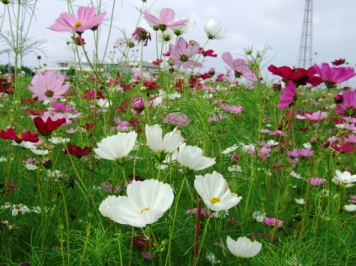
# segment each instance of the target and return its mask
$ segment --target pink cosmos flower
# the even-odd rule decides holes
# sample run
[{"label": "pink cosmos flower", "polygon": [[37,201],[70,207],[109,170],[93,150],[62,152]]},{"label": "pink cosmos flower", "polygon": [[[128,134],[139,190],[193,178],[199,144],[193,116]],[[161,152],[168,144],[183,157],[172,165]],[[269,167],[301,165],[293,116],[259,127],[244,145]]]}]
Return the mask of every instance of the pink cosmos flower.
[{"label": "pink cosmos flower", "polygon": [[327,180],[324,178],[311,178],[309,181],[310,184],[314,186],[318,186],[326,182]]},{"label": "pink cosmos flower", "polygon": [[356,135],[350,135],[346,137],[345,136],[344,142],[349,143],[356,143]]},{"label": "pink cosmos flower", "polygon": [[344,144],[339,145],[335,144],[332,144],[330,147],[337,151],[340,151],[345,153],[347,152],[351,152],[355,150],[355,147],[350,145]]},{"label": "pink cosmos flower", "polygon": [[74,31],[80,34],[89,29],[95,30],[102,22],[106,14],[106,12],[101,13],[96,16],[96,10],[92,7],[88,7],[82,6],[78,8],[77,17],[72,14],[67,12],[61,13],[59,18],[55,20],[55,24],[51,25],[48,29],[59,32],[67,32]]},{"label": "pink cosmos flower", "polygon": [[354,203],[356,203],[356,195],[350,195],[351,200],[350,198],[349,202]]},{"label": "pink cosmos flower", "polygon": [[353,68],[349,67],[330,67],[328,63],[323,63],[319,66],[315,64],[314,68],[317,73],[323,80],[328,89],[336,87],[337,84],[348,80],[356,75],[356,74]]},{"label": "pink cosmos flower", "polygon": [[307,157],[313,156],[313,151],[305,148],[300,149],[296,148],[294,150],[290,151],[287,152],[287,155],[291,157],[297,157],[299,156],[304,158]]},{"label": "pink cosmos flower", "polygon": [[198,43],[194,41],[186,42],[186,40],[182,37],[180,37],[177,42],[176,46],[175,46],[171,43],[169,47],[169,52],[171,56],[170,60],[172,60],[177,67],[183,66],[183,68],[199,67],[203,66],[199,63],[195,62],[194,63],[192,59],[195,55],[200,53],[200,47]]},{"label": "pink cosmos flower", "polygon": [[63,102],[59,103],[55,101],[54,101],[50,103],[52,104],[51,105],[55,112],[70,112],[74,110],[73,106],[69,105],[67,105],[64,103]]},{"label": "pink cosmos flower", "polygon": [[338,104],[335,106],[336,112],[337,113],[343,116],[353,117],[356,116],[356,91],[352,91],[350,92],[346,92],[342,94],[343,99],[342,103]]},{"label": "pink cosmos flower", "polygon": [[264,223],[270,226],[277,226],[279,228],[283,226],[284,222],[281,220],[277,220],[279,219],[266,217],[264,219]]},{"label": "pink cosmos flower", "polygon": [[296,99],[297,95],[296,89],[294,85],[293,81],[288,81],[286,84],[286,86],[280,95],[280,101],[277,106],[277,108],[282,109],[293,104]]},{"label": "pink cosmos flower", "polygon": [[190,121],[186,115],[174,112],[169,114],[164,118],[164,123],[169,124],[171,124],[177,126],[182,126],[187,125]]},{"label": "pink cosmos flower", "polygon": [[70,85],[65,83],[64,84],[65,76],[61,75],[57,75],[56,71],[49,71],[42,74],[38,73],[33,77],[32,81],[32,85],[27,88],[34,93],[32,97],[34,98],[38,97],[38,101],[46,101],[44,100],[54,101],[57,99],[63,98],[64,93],[69,89]]},{"label": "pink cosmos flower", "polygon": [[323,120],[327,118],[328,114],[327,112],[321,112],[320,110],[316,112],[313,112],[305,114],[305,117],[311,122],[317,122],[315,121]]},{"label": "pink cosmos flower", "polygon": [[173,28],[186,25],[186,19],[180,19],[176,21],[172,21],[174,20],[175,13],[172,9],[168,8],[165,8],[161,9],[158,16],[156,16],[152,14],[147,10],[143,13],[143,18],[145,18],[149,25],[155,30],[159,30],[164,31],[168,28]]},{"label": "pink cosmos flower", "polygon": [[235,73],[235,78],[239,78],[242,76],[256,83],[257,79],[257,78],[255,74],[251,71],[246,60],[242,59],[233,59],[233,58],[231,54],[232,53],[226,52],[222,54],[222,58],[224,62],[228,65],[229,68],[228,71],[233,70]]},{"label": "pink cosmos flower", "polygon": [[229,112],[232,113],[236,114],[242,112],[244,109],[241,105],[233,106],[226,104],[221,104],[221,108],[224,110]]},{"label": "pink cosmos flower", "polygon": [[123,131],[129,131],[129,121],[123,121],[118,118],[114,118],[114,120],[117,125],[115,128],[116,130]]}]

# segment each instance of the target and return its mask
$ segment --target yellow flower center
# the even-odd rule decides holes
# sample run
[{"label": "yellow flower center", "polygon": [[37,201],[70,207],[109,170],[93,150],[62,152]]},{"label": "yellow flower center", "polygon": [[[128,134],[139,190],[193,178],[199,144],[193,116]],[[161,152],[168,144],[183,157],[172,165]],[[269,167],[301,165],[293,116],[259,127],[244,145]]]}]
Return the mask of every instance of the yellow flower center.
[{"label": "yellow flower center", "polygon": [[217,203],[221,201],[220,198],[214,197],[210,199],[210,202],[213,204]]},{"label": "yellow flower center", "polygon": [[144,211],[147,211],[151,208],[147,207],[145,208],[143,208],[140,212],[141,215]]},{"label": "yellow flower center", "polygon": [[74,24],[74,28],[78,28],[83,25],[82,22],[78,21],[77,20]]},{"label": "yellow flower center", "polygon": [[18,205],[13,206],[16,208],[14,209],[20,210],[22,208]]},{"label": "yellow flower center", "polygon": [[23,138],[23,136],[19,134],[17,135],[16,135],[19,140],[22,140]]}]

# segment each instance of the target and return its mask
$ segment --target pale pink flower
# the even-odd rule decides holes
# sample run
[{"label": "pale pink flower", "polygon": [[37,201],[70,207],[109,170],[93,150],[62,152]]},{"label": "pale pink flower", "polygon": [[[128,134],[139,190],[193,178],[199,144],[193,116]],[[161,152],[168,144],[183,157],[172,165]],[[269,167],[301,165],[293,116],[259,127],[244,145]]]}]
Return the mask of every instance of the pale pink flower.
[{"label": "pale pink flower", "polygon": [[257,78],[255,74],[251,71],[246,60],[242,59],[233,59],[233,58],[231,54],[232,53],[226,52],[222,54],[222,58],[223,60],[229,67],[228,71],[233,70],[235,74],[235,78],[238,78],[242,76],[256,83],[257,79]]},{"label": "pale pink flower", "polygon": [[242,112],[244,109],[241,105],[233,106],[226,104],[221,104],[221,107],[222,109],[231,113],[235,113],[236,114]]},{"label": "pale pink flower", "polygon": [[189,124],[190,121],[186,115],[174,112],[169,114],[164,118],[164,123],[169,124],[171,124],[177,126],[183,126]]},{"label": "pale pink flower", "polygon": [[106,14],[106,11],[96,15],[96,10],[92,7],[88,7],[82,6],[78,8],[77,17],[72,14],[67,12],[61,13],[59,18],[55,20],[55,24],[51,25],[48,29],[59,32],[67,32],[74,31],[80,34],[89,29],[95,30],[102,22]]},{"label": "pale pink flower", "polygon": [[314,186],[318,186],[326,182],[327,180],[324,178],[311,178],[309,181],[310,184]]},{"label": "pale pink flower", "polygon": [[300,149],[296,148],[294,150],[290,151],[287,152],[287,155],[291,157],[297,157],[299,156],[304,158],[307,157],[313,156],[313,151],[309,149],[304,148]]},{"label": "pale pink flower", "polygon": [[168,8],[164,8],[162,9],[161,9],[158,15],[158,16],[152,14],[147,10],[143,13],[143,17],[154,30],[159,30],[164,31],[168,28],[173,28],[181,26],[183,26],[187,23],[185,19],[180,19],[176,21],[174,21],[175,12],[172,9]]},{"label": "pale pink flower", "polygon": [[123,131],[129,131],[129,121],[123,121],[118,118],[114,118],[114,120],[117,125],[115,128],[116,130]]},{"label": "pale pink flower", "polygon": [[264,219],[265,224],[269,225],[270,226],[275,226],[279,228],[283,226],[284,222],[281,220],[277,220],[279,219],[266,217]]},{"label": "pale pink flower", "polygon": [[34,76],[32,80],[32,86],[28,86],[28,88],[33,94],[33,98],[37,97],[39,101],[46,101],[44,100],[54,101],[57,99],[63,98],[63,96],[70,86],[70,84],[64,84],[65,76],[61,75],[57,75],[56,71],[48,71],[43,74],[39,73]]},{"label": "pale pink flower", "polygon": [[193,61],[193,58],[195,55],[200,53],[200,46],[197,42],[193,41],[187,42],[186,41],[183,37],[180,37],[177,42],[176,47],[172,44],[170,44],[169,48],[169,52],[171,56],[170,58],[174,63],[177,67],[183,66],[183,68],[201,67],[203,66],[199,63]]},{"label": "pale pink flower", "polygon": [[311,122],[315,122],[321,120],[323,120],[327,118],[328,114],[327,112],[322,112],[319,110],[320,111],[305,114],[305,117]]}]

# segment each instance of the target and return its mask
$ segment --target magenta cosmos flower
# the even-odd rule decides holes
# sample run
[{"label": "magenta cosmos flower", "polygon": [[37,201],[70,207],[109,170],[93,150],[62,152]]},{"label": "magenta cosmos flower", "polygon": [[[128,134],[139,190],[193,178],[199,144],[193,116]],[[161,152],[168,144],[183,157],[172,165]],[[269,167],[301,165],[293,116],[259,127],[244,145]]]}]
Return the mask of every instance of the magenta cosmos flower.
[{"label": "magenta cosmos flower", "polygon": [[337,84],[348,80],[356,75],[356,74],[353,68],[349,67],[330,67],[328,63],[323,63],[319,66],[315,64],[314,68],[317,73],[323,80],[328,89],[336,87]]},{"label": "magenta cosmos flower", "polygon": [[355,117],[356,115],[356,92],[354,91],[350,92],[347,92],[342,94],[342,103],[336,105],[335,108],[337,113],[343,116],[351,117]]},{"label": "magenta cosmos flower", "polygon": [[106,11],[97,15],[95,8],[91,7],[85,7],[83,6],[78,9],[77,13],[77,17],[72,14],[67,12],[61,13],[59,18],[55,22],[55,23],[48,28],[52,30],[59,32],[67,32],[74,31],[80,34],[89,29],[95,30],[102,22],[106,14]]},{"label": "magenta cosmos flower", "polygon": [[170,60],[172,60],[177,67],[183,66],[183,68],[199,67],[203,66],[199,63],[195,62],[194,63],[192,59],[195,55],[200,53],[200,48],[199,44],[195,41],[186,42],[186,40],[182,37],[180,37],[177,42],[176,46],[175,46],[171,44],[169,47],[169,52],[171,56]]},{"label": "magenta cosmos flower", "polygon": [[293,104],[296,99],[297,95],[296,89],[293,82],[291,80],[286,83],[286,86],[280,95],[280,101],[277,106],[277,108],[282,109]]},{"label": "magenta cosmos flower", "polygon": [[256,83],[257,79],[257,78],[255,74],[251,71],[246,60],[242,59],[233,59],[233,58],[231,54],[232,53],[226,52],[222,54],[222,58],[224,62],[228,65],[229,69],[229,71],[232,70],[235,72],[235,76],[236,78],[240,78],[242,76]]},{"label": "magenta cosmos flower", "polygon": [[183,26],[186,24],[186,19],[180,19],[176,21],[172,21],[174,20],[175,13],[172,9],[168,8],[165,8],[161,9],[158,15],[158,16],[151,14],[147,9],[144,13],[143,18],[145,18],[149,25],[155,30],[159,30],[164,31],[168,28],[172,28],[176,27]]},{"label": "magenta cosmos flower", "polygon": [[69,84],[64,83],[65,77],[62,75],[57,75],[56,71],[48,71],[43,74],[39,73],[34,76],[32,80],[32,86],[27,87],[33,94],[33,98],[39,97],[38,98],[39,101],[43,101],[48,100],[52,102],[59,98],[63,98],[64,93],[69,89]]}]

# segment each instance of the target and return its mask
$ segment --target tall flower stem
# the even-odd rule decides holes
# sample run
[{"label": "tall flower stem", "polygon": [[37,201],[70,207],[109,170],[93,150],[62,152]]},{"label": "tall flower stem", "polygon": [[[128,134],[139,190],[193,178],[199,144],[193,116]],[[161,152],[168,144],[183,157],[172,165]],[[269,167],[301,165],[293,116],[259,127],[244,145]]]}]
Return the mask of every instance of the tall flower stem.
[{"label": "tall flower stem", "polygon": [[199,240],[200,228],[201,215],[202,201],[198,194],[197,201],[197,209],[196,218],[195,231],[194,242],[194,246],[193,253],[195,261],[195,265],[197,264],[198,256],[198,249],[199,245],[198,244]]},{"label": "tall flower stem", "polygon": [[174,213],[172,224],[170,232],[170,239],[168,247],[167,255],[165,265],[171,265],[171,247],[173,238],[174,228],[175,230],[175,225],[177,218],[178,206],[179,200],[181,196],[186,178],[186,176],[185,175],[183,179],[181,182],[180,189],[179,187],[178,195],[175,200]]},{"label": "tall flower stem", "polygon": [[197,257],[195,257],[195,259],[194,266],[198,265],[198,263],[200,255],[204,241],[206,236],[207,230],[211,216],[209,216],[207,221],[206,222],[204,229],[203,237],[201,243]]}]

